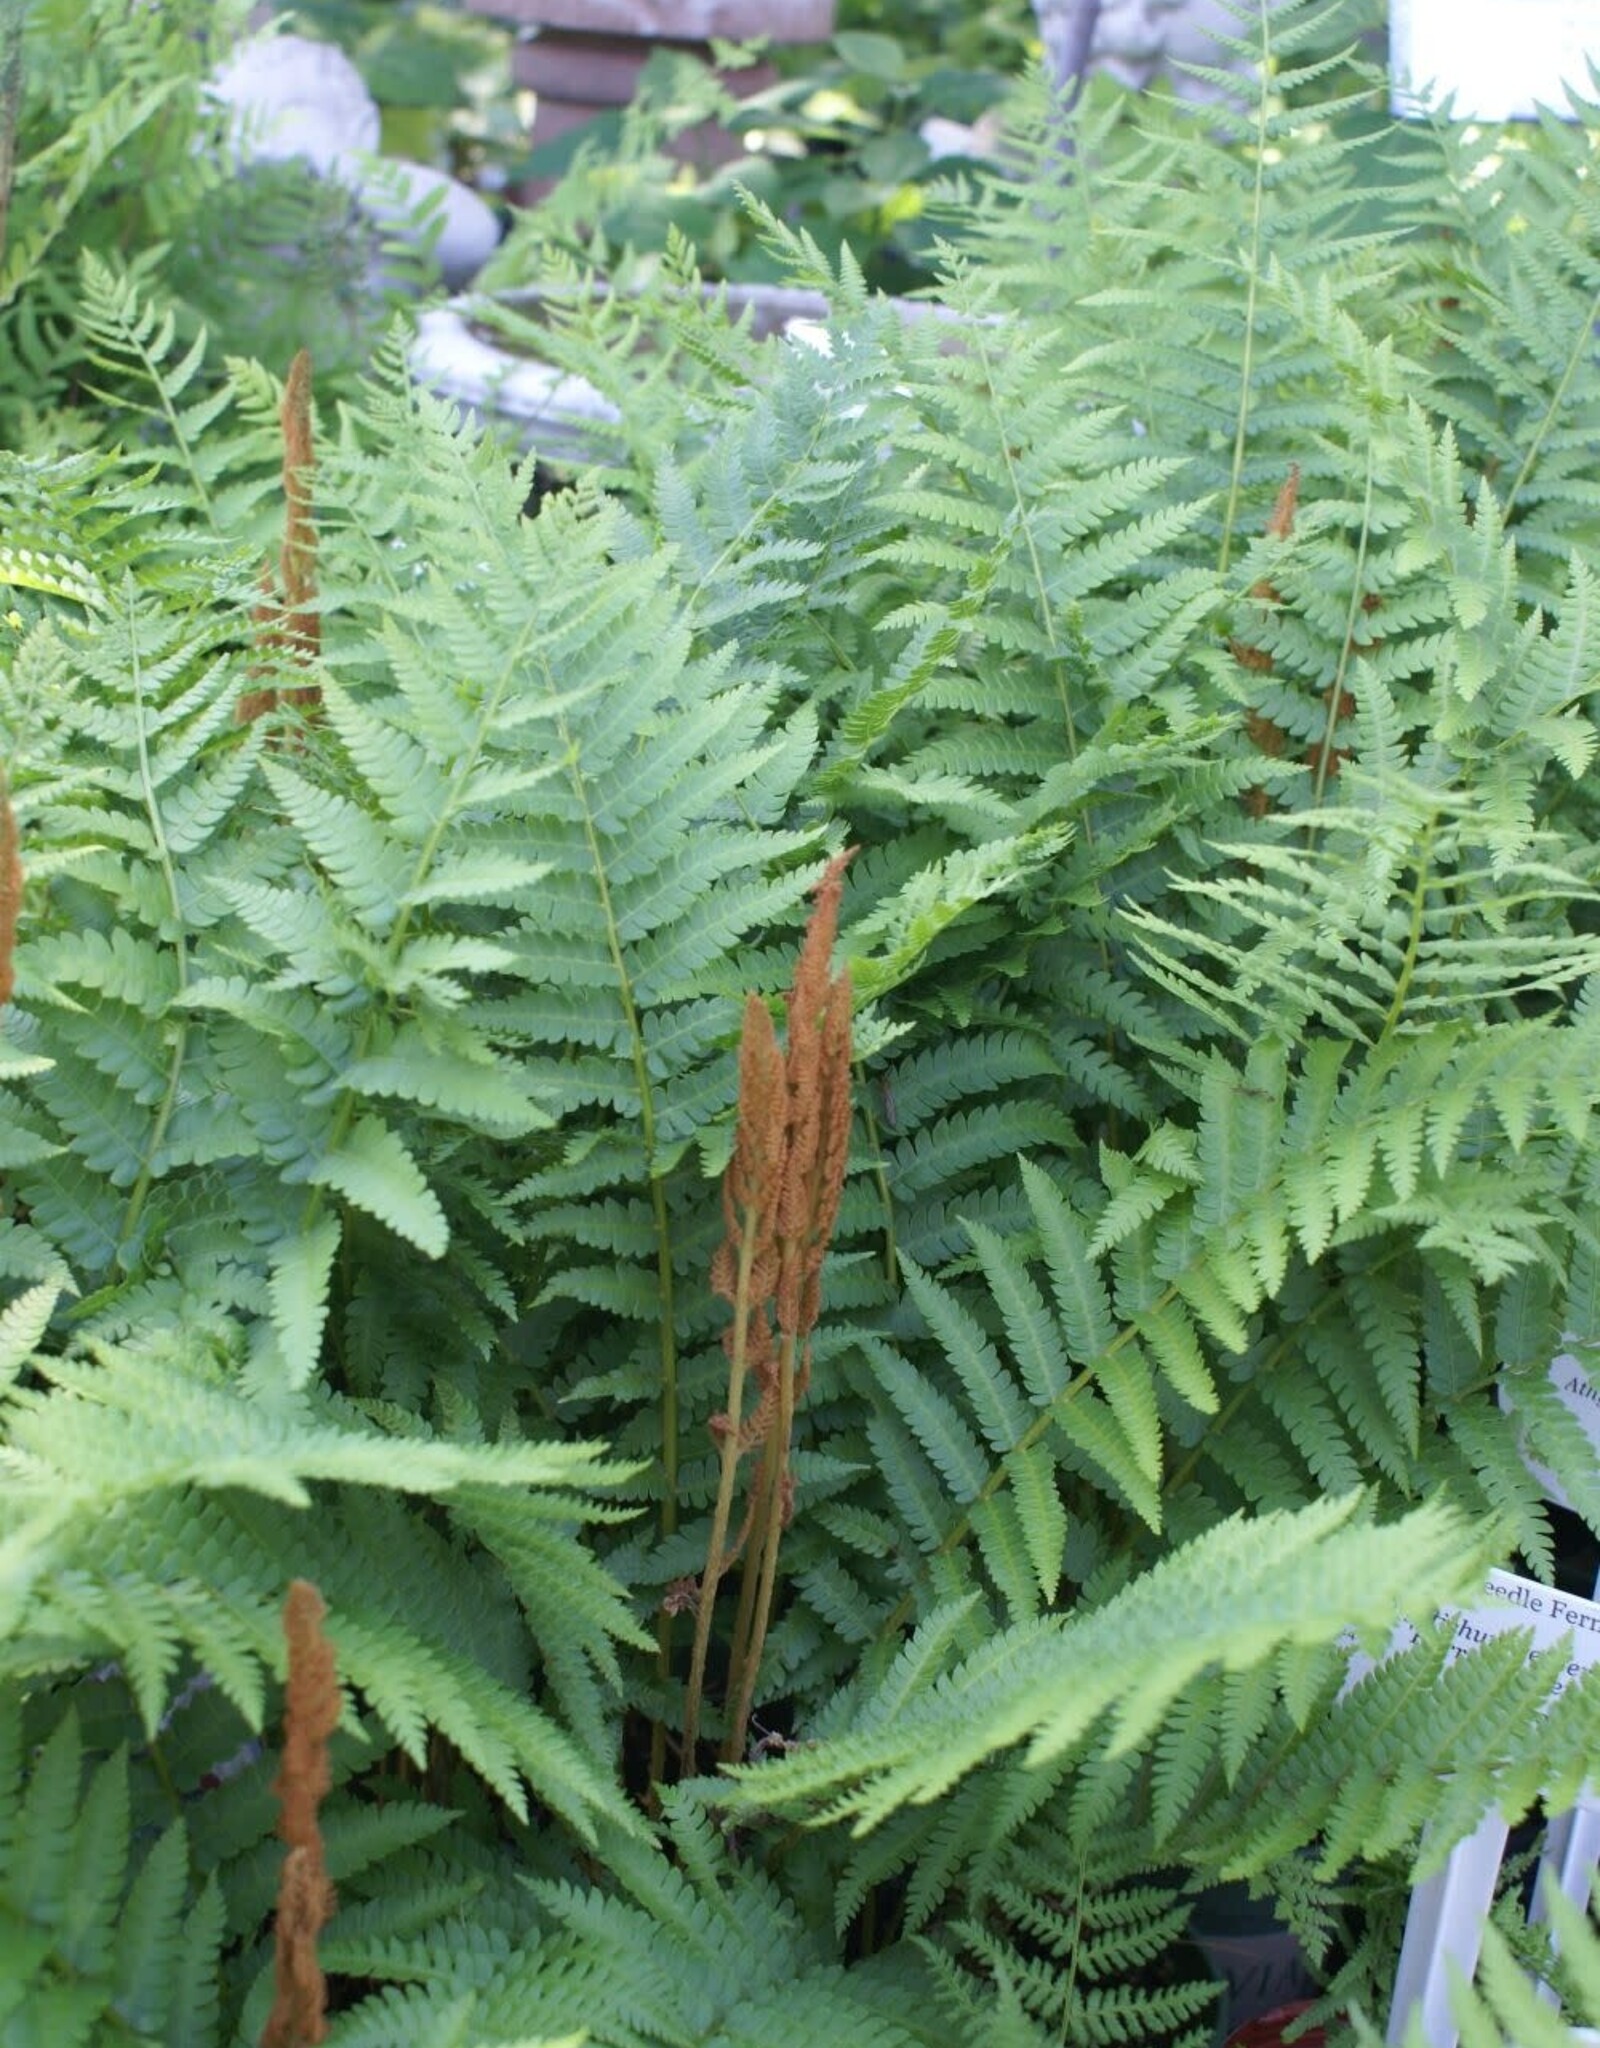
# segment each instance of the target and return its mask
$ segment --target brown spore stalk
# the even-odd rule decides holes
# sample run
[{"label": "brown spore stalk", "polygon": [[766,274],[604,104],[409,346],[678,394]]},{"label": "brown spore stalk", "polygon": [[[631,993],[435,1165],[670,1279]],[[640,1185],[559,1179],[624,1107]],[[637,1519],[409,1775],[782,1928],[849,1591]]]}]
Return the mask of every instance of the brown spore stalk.
[{"label": "brown spore stalk", "polygon": [[[730,1655],[726,1755],[741,1754],[774,1599],[782,1532],[793,1510],[790,1453],[795,1410],[809,1383],[809,1338],[819,1312],[822,1265],[835,1223],[846,1168],[851,1117],[851,991],[848,971],[829,972],[849,851],[831,859],[819,881],[787,1004],[787,1050],[780,1050],[770,1011],[756,995],[747,1000],[741,1038],[738,1124],[723,1188],[726,1235],[712,1263],[712,1288],[733,1310],[723,1341],[729,1362],[728,1402],[710,1424],[719,1449],[719,1481],[706,1562],[696,1598],[696,1632],[686,1696],[683,1751],[685,1769],[693,1770],[715,1602],[720,1581],[743,1551],[744,1563]],[[761,1452],[742,1529],[731,1543],[728,1539],[740,1461],[757,1448]]]},{"label": "brown spore stalk", "polygon": [[289,1650],[283,1758],[274,1789],[280,1802],[279,1832],[288,1846],[281,1874],[275,1922],[275,1997],[261,2040],[261,2048],[311,2048],[327,2039],[326,1982],[318,1958],[318,1937],[335,1910],[335,1895],[327,1874],[319,1820],[320,1804],[332,1785],[328,1744],[341,1715],[334,1651],[323,1630],[327,1609],[315,1585],[298,1579],[290,1584],[284,1605],[284,1629]]},{"label": "brown spore stalk", "polygon": [[[252,610],[259,650],[268,658],[283,654],[299,665],[310,665],[321,652],[321,623],[316,604],[317,535],[313,513],[315,453],[312,413],[312,360],[306,349],[299,350],[290,366],[279,411],[283,443],[282,479],[285,507],[285,523],[275,588],[270,570],[263,570],[264,601]],[[305,706],[320,702],[320,687],[311,685],[280,691],[275,687],[246,692],[239,700],[235,717],[247,724],[283,702]]]},{"label": "brown spore stalk", "polygon": [[[1268,538],[1287,539],[1292,535],[1298,502],[1301,473],[1298,465],[1292,465],[1279,491],[1264,530]],[[1246,731],[1252,743],[1269,758],[1282,758],[1290,739],[1281,726],[1254,707],[1246,713]],[[1229,650],[1240,666],[1251,673],[1270,674],[1274,671],[1273,655],[1238,638],[1229,640]],[[1239,801],[1250,815],[1259,817],[1272,808],[1272,798],[1265,788],[1258,784],[1245,792]],[[1270,578],[1260,578],[1251,588],[1248,596],[1264,604],[1279,604],[1282,597]]]}]

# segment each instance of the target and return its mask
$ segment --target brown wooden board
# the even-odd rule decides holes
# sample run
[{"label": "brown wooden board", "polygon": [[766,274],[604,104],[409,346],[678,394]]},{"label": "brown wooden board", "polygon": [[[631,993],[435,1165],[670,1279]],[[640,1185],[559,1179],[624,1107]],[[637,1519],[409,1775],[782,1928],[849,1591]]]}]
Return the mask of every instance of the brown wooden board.
[{"label": "brown wooden board", "polygon": [[777,42],[825,41],[834,29],[834,0],[463,0],[467,10],[526,26],[558,28],[600,36],[618,35],[655,40],[705,41],[712,38],[749,39],[765,36]]}]

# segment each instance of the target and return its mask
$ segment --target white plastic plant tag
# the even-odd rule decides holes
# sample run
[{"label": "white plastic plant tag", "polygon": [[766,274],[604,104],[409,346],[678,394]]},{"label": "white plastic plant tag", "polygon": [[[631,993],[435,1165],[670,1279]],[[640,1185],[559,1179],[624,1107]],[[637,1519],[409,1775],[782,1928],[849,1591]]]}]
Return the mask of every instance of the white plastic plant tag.
[{"label": "white plastic plant tag", "polygon": [[1391,0],[1390,47],[1393,111],[1404,117],[1453,94],[1453,115],[1460,120],[1497,121],[1532,118],[1540,104],[1561,113],[1567,107],[1567,83],[1586,95],[1590,90],[1588,60],[1600,61],[1600,0]]},{"label": "white plastic plant tag", "polygon": [[[1600,1602],[1567,1593],[1495,1568],[1486,1580],[1487,1604],[1466,1609],[1441,1609],[1436,1619],[1455,1618],[1456,1629],[1447,1664],[1514,1628],[1532,1630],[1531,1656],[1542,1654],[1570,1637],[1566,1661],[1552,1676],[1551,1699],[1557,1697],[1572,1678],[1600,1663]],[[1409,1622],[1400,1622],[1390,1640],[1388,1655],[1408,1649],[1419,1640],[1418,1631]],[[1375,1660],[1364,1654],[1353,1655],[1346,1690],[1373,1671]]]},{"label": "white plastic plant tag", "polygon": [[[1600,1384],[1578,1356],[1571,1352],[1562,1352],[1551,1361],[1549,1377],[1562,1403],[1582,1429],[1595,1455],[1596,1465],[1600,1468]],[[1555,1473],[1538,1460],[1528,1455],[1524,1447],[1524,1462],[1549,1499],[1557,1506],[1570,1509],[1572,1504]],[[1499,1398],[1502,1409],[1514,1413],[1515,1403],[1502,1385]],[[1565,1341],[1571,1343],[1575,1341],[1569,1334]]]}]

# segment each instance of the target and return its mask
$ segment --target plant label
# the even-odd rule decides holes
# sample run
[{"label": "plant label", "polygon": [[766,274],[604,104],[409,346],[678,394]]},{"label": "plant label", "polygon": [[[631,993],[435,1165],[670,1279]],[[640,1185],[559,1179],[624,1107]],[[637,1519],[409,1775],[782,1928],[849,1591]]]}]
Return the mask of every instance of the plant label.
[{"label": "plant label", "polygon": [[1600,1663],[1600,1603],[1582,1596],[1566,1593],[1500,1569],[1489,1573],[1486,1590],[1491,1599],[1484,1606],[1458,1611],[1449,1662],[1510,1629],[1525,1628],[1532,1632],[1530,1655],[1541,1654],[1569,1638],[1566,1662],[1554,1678],[1550,1697],[1555,1698],[1572,1678]]},{"label": "plant label", "polygon": [[[1561,1402],[1582,1429],[1600,1467],[1600,1378],[1594,1376],[1579,1356],[1572,1352],[1562,1352],[1553,1359],[1548,1374]],[[1528,1470],[1554,1504],[1570,1510],[1572,1503],[1556,1474],[1540,1461],[1528,1454],[1524,1445],[1523,1454]],[[1501,1409],[1514,1412],[1515,1402],[1502,1386],[1499,1396]]]},{"label": "plant label", "polygon": [[[1531,1630],[1530,1657],[1543,1654],[1565,1641],[1567,1645],[1564,1663],[1552,1674],[1551,1699],[1557,1697],[1574,1677],[1600,1664],[1600,1602],[1565,1592],[1496,1568],[1485,1581],[1485,1604],[1465,1609],[1441,1609],[1435,1619],[1455,1618],[1455,1633],[1447,1664],[1514,1628]],[[1411,1623],[1402,1621],[1391,1636],[1387,1655],[1410,1649],[1419,1639],[1419,1632]],[[1346,1691],[1373,1671],[1375,1660],[1363,1653],[1353,1655]]]}]

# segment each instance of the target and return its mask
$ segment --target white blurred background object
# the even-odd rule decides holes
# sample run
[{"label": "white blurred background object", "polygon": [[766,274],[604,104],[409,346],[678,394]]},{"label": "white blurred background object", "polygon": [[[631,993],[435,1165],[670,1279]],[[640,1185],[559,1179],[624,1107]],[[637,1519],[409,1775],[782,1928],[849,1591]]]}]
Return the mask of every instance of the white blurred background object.
[{"label": "white blurred background object", "polygon": [[230,113],[230,146],[239,164],[303,159],[319,175],[346,187],[364,214],[384,232],[404,238],[419,219],[422,233],[438,232],[431,254],[446,284],[457,289],[475,276],[499,241],[499,223],[492,209],[465,185],[428,166],[379,156],[380,113],[355,65],[337,47],[295,35],[263,35],[244,42],[210,80],[209,95]]},{"label": "white blurred background object", "polygon": [[1049,71],[1057,84],[1071,94],[1076,80],[1088,69],[1102,70],[1128,86],[1143,88],[1164,72],[1180,96],[1199,99],[1216,97],[1216,89],[1176,68],[1189,63],[1231,69],[1244,67],[1226,39],[1251,41],[1251,27],[1223,0],[1033,0]]},{"label": "white blurred background object", "polygon": [[1532,117],[1540,103],[1562,113],[1567,108],[1566,83],[1590,95],[1589,61],[1600,64],[1600,0],[1391,0],[1390,58],[1396,113],[1416,112],[1419,98],[1435,103],[1453,94],[1452,112],[1457,119],[1495,121]]}]

